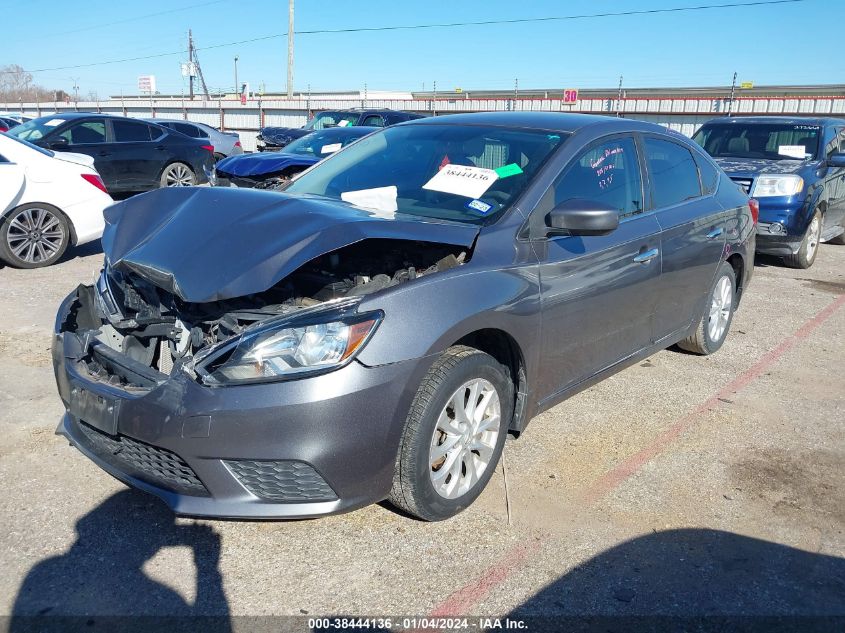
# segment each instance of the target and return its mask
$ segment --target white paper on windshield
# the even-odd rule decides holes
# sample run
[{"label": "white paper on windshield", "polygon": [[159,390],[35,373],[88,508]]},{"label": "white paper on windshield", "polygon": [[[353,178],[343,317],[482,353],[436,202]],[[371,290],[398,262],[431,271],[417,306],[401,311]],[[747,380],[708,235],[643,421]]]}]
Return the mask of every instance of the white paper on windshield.
[{"label": "white paper on windshield", "polygon": [[804,159],[807,153],[805,146],[801,145],[782,145],[778,147],[778,154],[791,157],[796,158]]},{"label": "white paper on windshield", "polygon": [[453,194],[475,199],[481,198],[494,182],[498,179],[498,175],[494,170],[472,166],[455,165],[449,164],[440,169],[423,187],[424,189]]},{"label": "white paper on windshield", "polygon": [[320,153],[323,154],[328,154],[333,153],[339,151],[342,147],[342,143],[336,143],[332,144],[325,145],[321,148]]},{"label": "white paper on windshield", "polygon": [[347,120],[341,120],[337,123],[337,127],[345,127],[350,125],[350,122]]},{"label": "white paper on windshield", "polygon": [[58,126],[65,122],[65,120],[63,119],[52,119],[44,123],[45,126],[53,127]]},{"label": "white paper on windshield", "polygon": [[394,212],[398,210],[397,201],[398,190],[396,186],[383,187],[345,192],[341,193],[341,199],[354,205],[360,207],[382,211]]}]

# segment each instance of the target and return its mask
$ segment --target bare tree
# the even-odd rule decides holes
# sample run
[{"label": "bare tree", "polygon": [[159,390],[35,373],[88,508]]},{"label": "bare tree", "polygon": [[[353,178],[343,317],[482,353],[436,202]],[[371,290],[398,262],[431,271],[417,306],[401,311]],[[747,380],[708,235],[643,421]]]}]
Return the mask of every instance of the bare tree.
[{"label": "bare tree", "polygon": [[0,67],[0,100],[10,102],[19,102],[52,101],[56,99],[63,100],[67,94],[62,90],[48,89],[33,83],[32,74],[27,72],[19,65],[13,64]]}]

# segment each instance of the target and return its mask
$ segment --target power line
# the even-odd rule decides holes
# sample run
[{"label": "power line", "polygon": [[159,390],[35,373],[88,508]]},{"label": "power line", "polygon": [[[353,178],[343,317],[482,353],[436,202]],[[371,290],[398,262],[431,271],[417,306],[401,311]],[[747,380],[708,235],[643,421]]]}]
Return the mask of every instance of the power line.
[{"label": "power line", "polygon": [[[360,27],[336,29],[295,30],[294,35],[308,35],[428,29],[534,23],[615,17],[622,17],[694,11],[793,4],[806,2],[809,0],[757,0],[750,2],[743,2],[649,9],[574,15],[461,22],[385,26],[377,27]],[[144,60],[184,54],[184,50],[172,52],[57,67],[27,70],[24,72],[35,73],[82,68]],[[222,48],[287,37],[286,32],[230,42],[198,47],[198,51]],[[0,71],[0,73],[13,74],[9,71]]]}]

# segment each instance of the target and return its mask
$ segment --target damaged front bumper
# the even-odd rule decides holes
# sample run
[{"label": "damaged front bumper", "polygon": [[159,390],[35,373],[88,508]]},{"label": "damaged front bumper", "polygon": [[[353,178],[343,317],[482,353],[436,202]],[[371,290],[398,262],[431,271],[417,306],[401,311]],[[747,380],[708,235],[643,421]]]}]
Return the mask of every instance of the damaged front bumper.
[{"label": "damaged front bumper", "polygon": [[[201,384],[176,365],[167,376],[95,341],[76,321],[80,298],[77,290],[64,300],[57,317],[53,343],[53,361],[59,392],[67,410],[57,430],[100,467],[127,484],[159,496],[178,514],[230,518],[280,518],[311,517],[350,510],[384,499],[389,492],[402,427],[416,385],[431,362],[428,358],[369,368],[356,360],[328,374],[281,382],[214,387]],[[92,374],[86,360],[92,357],[112,375],[121,375],[122,381],[104,379],[103,374]]]}]

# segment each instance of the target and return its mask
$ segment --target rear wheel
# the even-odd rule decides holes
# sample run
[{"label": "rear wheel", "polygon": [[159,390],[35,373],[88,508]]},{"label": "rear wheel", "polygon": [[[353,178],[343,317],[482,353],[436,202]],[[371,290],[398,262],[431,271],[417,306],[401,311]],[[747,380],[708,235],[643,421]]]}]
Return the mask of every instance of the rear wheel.
[{"label": "rear wheel", "polygon": [[421,519],[433,521],[449,518],[470,505],[486,486],[500,458],[512,414],[513,400],[513,386],[508,368],[489,355],[474,348],[456,346],[448,349],[427,373],[416,395],[407,419],[397,458],[390,500],[395,505]]},{"label": "rear wheel", "polygon": [[64,215],[55,207],[42,203],[30,203],[18,207],[6,215],[0,223],[0,257],[12,266],[29,269],[49,266],[59,259],[68,247],[70,240],[69,224]]},{"label": "rear wheel", "polygon": [[192,186],[196,184],[196,178],[192,169],[184,163],[176,162],[169,165],[164,169],[161,175],[160,182],[160,187],[175,187]]},{"label": "rear wheel", "polygon": [[728,262],[723,262],[718,270],[716,279],[711,289],[704,312],[694,334],[678,343],[679,347],[687,351],[702,355],[712,354],[720,348],[727,336],[732,320],[736,305],[736,276],[732,266]]},{"label": "rear wheel", "polygon": [[813,216],[811,220],[806,233],[796,254],[790,256],[784,257],[784,262],[792,268],[807,269],[812,266],[817,256],[822,227],[822,215],[817,211]]}]

